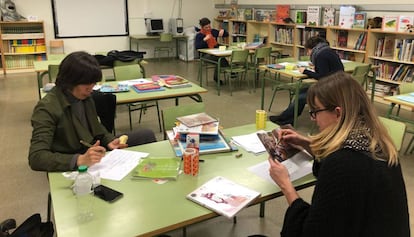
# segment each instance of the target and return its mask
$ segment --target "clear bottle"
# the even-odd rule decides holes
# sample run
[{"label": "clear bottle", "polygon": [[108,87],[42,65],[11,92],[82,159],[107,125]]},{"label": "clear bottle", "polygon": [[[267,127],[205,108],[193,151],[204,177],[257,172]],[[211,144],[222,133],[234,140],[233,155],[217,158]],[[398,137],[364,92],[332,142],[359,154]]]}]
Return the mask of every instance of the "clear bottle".
[{"label": "clear bottle", "polygon": [[79,174],[77,176],[75,180],[74,187],[74,192],[76,196],[77,200],[77,204],[78,218],[81,221],[85,221],[90,220],[93,216],[93,194],[92,189],[93,181],[93,177],[87,172],[88,168],[87,166],[79,166],[78,169]]}]

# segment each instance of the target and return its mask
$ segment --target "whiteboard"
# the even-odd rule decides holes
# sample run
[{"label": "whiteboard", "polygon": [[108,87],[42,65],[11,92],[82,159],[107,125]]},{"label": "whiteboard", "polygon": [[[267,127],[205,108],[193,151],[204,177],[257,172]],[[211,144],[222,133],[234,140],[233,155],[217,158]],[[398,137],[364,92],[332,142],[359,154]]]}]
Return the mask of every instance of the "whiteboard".
[{"label": "whiteboard", "polygon": [[110,36],[124,36],[129,34],[127,0],[52,0],[52,6],[55,38],[95,37]]}]

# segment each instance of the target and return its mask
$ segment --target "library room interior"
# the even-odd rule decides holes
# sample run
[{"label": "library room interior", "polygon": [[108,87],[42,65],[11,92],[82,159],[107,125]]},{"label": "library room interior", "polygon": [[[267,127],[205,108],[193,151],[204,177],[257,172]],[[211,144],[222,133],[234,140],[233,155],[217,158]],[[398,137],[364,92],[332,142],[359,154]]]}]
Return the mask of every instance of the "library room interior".
[{"label": "library room interior", "polygon": [[[278,128],[285,126],[303,136],[317,139],[321,125],[317,119],[341,109],[313,105],[322,105],[318,98],[302,109],[299,101],[309,88],[318,85],[318,78],[310,78],[302,69],[318,72],[316,58],[326,49],[320,44],[312,48],[304,47],[309,38],[318,36],[326,47],[339,57],[345,71],[360,84],[382,125],[388,133],[398,154],[398,162],[405,187],[395,196],[406,198],[409,215],[414,212],[414,4],[406,0],[388,1],[383,0],[324,1],[297,0],[289,3],[269,0],[113,0],[109,1],[91,0],[0,0],[1,15],[0,28],[0,145],[1,174],[0,193],[0,237],[9,236],[33,214],[40,213],[41,223],[53,223],[53,231],[40,236],[112,236],[205,237],[220,236],[273,237],[291,233],[284,218],[299,204],[289,202],[290,194],[286,194],[269,173],[274,161],[268,157],[284,151],[279,148],[287,144],[283,139],[289,135]],[[312,169],[323,172],[324,159],[306,146],[288,146],[296,152],[281,162],[299,196],[313,208],[318,208],[311,200],[325,196],[318,188],[321,184]],[[105,186],[118,194],[112,203],[94,196],[93,188],[87,191],[92,211],[86,222],[79,219],[81,196],[72,187],[83,158],[102,144],[108,151],[99,155],[100,163],[88,167],[94,183]],[[87,58],[74,63],[88,67],[71,87],[54,82],[65,79],[59,72],[77,51],[87,52]],[[66,171],[48,167],[32,169],[32,158],[53,159],[52,163],[68,163]],[[291,104],[294,108],[290,126],[270,121],[269,116],[279,116]],[[374,180],[370,189],[360,191],[368,204],[385,188]],[[151,130],[157,142],[145,143],[134,132]],[[408,237],[414,220],[395,210],[392,214],[407,220]],[[54,136],[63,132],[62,126],[73,126],[66,138]],[[128,149],[119,143],[120,135],[128,135]],[[350,228],[339,230],[332,226],[328,229],[339,233],[352,233]],[[365,177],[387,179],[370,170]],[[69,141],[74,138],[76,143],[63,147],[57,140]],[[308,221],[305,214],[299,225],[305,232]],[[92,100],[96,110],[81,112]],[[99,121],[99,134],[88,120]],[[45,121],[34,121],[34,112],[42,115]],[[77,97],[76,88],[83,88],[85,97]],[[330,213],[332,221],[344,214]],[[57,111],[46,111],[59,103]],[[91,81],[98,81],[92,90]]]}]

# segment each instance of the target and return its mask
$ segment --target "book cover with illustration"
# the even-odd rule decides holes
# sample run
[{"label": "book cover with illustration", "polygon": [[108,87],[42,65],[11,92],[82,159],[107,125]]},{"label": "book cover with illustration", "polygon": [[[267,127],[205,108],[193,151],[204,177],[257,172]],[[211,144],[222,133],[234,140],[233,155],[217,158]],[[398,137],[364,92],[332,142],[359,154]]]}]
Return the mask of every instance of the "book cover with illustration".
[{"label": "book cover with illustration", "polygon": [[339,21],[338,25],[342,28],[352,28],[352,26],[354,22],[354,16],[356,11],[355,7],[351,6],[341,6],[340,9],[339,17]]},{"label": "book cover with illustration", "polygon": [[382,26],[382,30],[385,31],[390,31],[394,32],[397,31],[399,17],[397,16],[386,15],[383,17]]},{"label": "book cover with illustration", "polygon": [[217,122],[217,119],[216,119],[204,112],[200,113],[199,113],[183,116],[182,116],[175,118],[181,123],[182,123],[188,127],[192,127],[197,126],[204,124],[215,122]]},{"label": "book cover with illustration", "polygon": [[189,127],[181,123],[175,127],[173,129],[175,133],[187,134],[190,133],[202,134],[211,135],[217,135],[219,132],[219,122],[211,122],[213,123],[208,123],[197,126]]},{"label": "book cover with illustration", "polygon": [[356,12],[354,16],[354,22],[352,28],[364,29],[366,28],[367,20],[367,13],[365,12]]},{"label": "book cover with illustration", "polygon": [[407,32],[407,26],[412,25],[413,25],[414,21],[414,16],[399,16],[398,25],[398,32]]},{"label": "book cover with illustration", "polygon": [[163,86],[170,88],[177,88],[190,87],[192,86],[190,82],[186,79],[179,76],[174,76],[174,77],[163,79],[164,78],[159,79],[159,83],[162,87]]},{"label": "book cover with illustration", "polygon": [[306,24],[307,15],[307,11],[305,10],[296,10],[295,14],[296,16],[295,15],[296,24]]},{"label": "book cover with illustration", "polygon": [[150,179],[169,179],[176,180],[179,174],[180,170],[180,166],[181,160],[175,157],[173,158],[147,158],[141,159],[139,163],[132,173],[133,178]]},{"label": "book cover with illustration", "polygon": [[306,24],[310,26],[320,26],[322,12],[321,11],[321,7],[319,6],[308,6],[307,11],[307,13]]},{"label": "book cover with illustration", "polygon": [[194,202],[215,212],[228,218],[232,218],[234,216],[245,207],[255,199],[260,196],[260,192],[253,190],[221,176],[218,176],[208,181],[187,195],[186,198]]},{"label": "book cover with illustration", "polygon": [[339,30],[338,32],[337,45],[338,47],[342,47],[346,48],[347,47],[348,39],[348,31],[346,30]]},{"label": "book cover with illustration", "polygon": [[271,131],[262,133],[257,133],[257,135],[268,153],[272,158],[279,161],[280,162],[282,162],[294,156],[298,153],[302,153],[304,155],[309,158],[311,158],[310,154],[306,152],[305,152],[304,148],[301,147],[296,145],[291,144],[287,145],[282,142],[283,138],[284,137],[279,137],[278,132],[281,128],[276,128]]},{"label": "book cover with illustration", "polygon": [[276,11],[275,22],[278,23],[286,23],[283,21],[287,18],[290,18],[290,5],[276,5]]},{"label": "book cover with illustration", "polygon": [[335,25],[335,8],[333,7],[325,7],[323,11],[322,22],[322,26],[331,26]]}]

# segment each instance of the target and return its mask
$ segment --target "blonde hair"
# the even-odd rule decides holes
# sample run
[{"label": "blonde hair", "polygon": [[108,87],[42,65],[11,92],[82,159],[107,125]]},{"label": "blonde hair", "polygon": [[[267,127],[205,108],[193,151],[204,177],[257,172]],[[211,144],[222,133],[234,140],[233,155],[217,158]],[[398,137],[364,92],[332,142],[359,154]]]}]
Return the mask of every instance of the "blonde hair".
[{"label": "blonde hair", "polygon": [[367,129],[361,129],[370,140],[369,150],[374,159],[378,159],[387,160],[389,165],[394,165],[398,163],[398,153],[393,142],[386,129],[378,118],[376,111],[363,88],[350,74],[341,71],[321,79],[308,90],[307,100],[309,105],[312,109],[316,108],[315,101],[315,97],[319,100],[325,108],[331,108],[340,107],[342,111],[339,122],[326,128],[319,133],[311,137],[311,147],[316,159],[322,159],[332,153],[340,149],[347,138],[353,129],[357,129],[363,126]]}]

